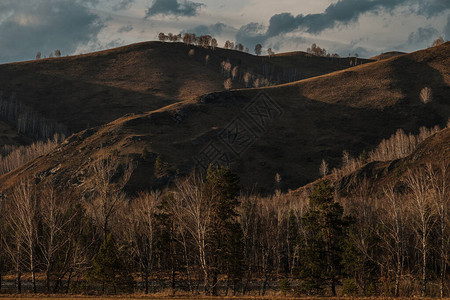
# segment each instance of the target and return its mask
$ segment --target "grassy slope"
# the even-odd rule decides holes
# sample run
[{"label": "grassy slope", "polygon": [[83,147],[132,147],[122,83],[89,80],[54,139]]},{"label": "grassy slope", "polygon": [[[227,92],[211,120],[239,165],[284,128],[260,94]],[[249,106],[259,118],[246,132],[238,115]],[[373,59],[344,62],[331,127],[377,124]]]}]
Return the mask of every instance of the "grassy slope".
[{"label": "grassy slope", "polygon": [[[331,59],[315,57],[307,57],[305,53],[297,52],[271,58],[254,56],[246,53],[218,48],[214,51],[178,43],[146,42],[89,54],[0,65],[0,75],[1,89],[5,95],[16,94],[18,99],[42,114],[46,118],[53,119],[66,125],[72,133],[110,122],[128,113],[151,111],[173,103],[194,98],[203,94],[223,90],[224,78],[220,71],[220,63],[225,60],[230,60],[233,65],[238,65],[244,69],[250,69],[256,74],[261,74],[265,71],[272,71],[274,80],[283,79],[283,68],[297,68],[299,77],[306,78],[323,74],[349,67],[349,59]],[[195,49],[195,56],[188,56],[189,49]],[[205,64],[205,55],[210,55],[209,64]],[[234,87],[243,87],[235,82]]]},{"label": "grassy slope", "polygon": [[[449,56],[450,42],[441,46],[360,66],[346,70],[293,83],[263,89],[238,90],[231,93],[217,94],[209,101],[191,100],[176,104],[148,113],[125,116],[106,125],[75,135],[53,153],[32,162],[22,168],[0,177],[0,185],[6,188],[23,176],[34,175],[39,179],[60,182],[69,181],[76,185],[81,185],[88,175],[89,159],[101,154],[118,152],[121,156],[132,155],[140,162],[130,184],[130,188],[135,189],[162,184],[153,177],[153,159],[158,154],[162,154],[169,163],[173,172],[187,172],[194,165],[193,160],[211,140],[215,141],[218,132],[225,127],[237,116],[241,116],[254,130],[258,130],[243,113],[244,107],[261,91],[266,93],[283,109],[283,115],[270,123],[265,130],[260,130],[255,143],[235,161],[234,167],[241,176],[244,186],[251,187],[256,183],[261,190],[268,191],[274,188],[274,177],[277,172],[282,175],[282,188],[295,188],[317,178],[320,161],[325,158],[333,166],[338,164],[343,150],[347,150],[353,155],[358,154],[364,149],[370,149],[402,127],[407,132],[417,131],[420,126],[443,125],[450,115],[449,95],[450,91]],[[432,87],[434,95],[433,102],[425,105],[419,101],[419,92],[425,86]],[[150,152],[150,159],[144,160],[139,157],[145,146]]]}]

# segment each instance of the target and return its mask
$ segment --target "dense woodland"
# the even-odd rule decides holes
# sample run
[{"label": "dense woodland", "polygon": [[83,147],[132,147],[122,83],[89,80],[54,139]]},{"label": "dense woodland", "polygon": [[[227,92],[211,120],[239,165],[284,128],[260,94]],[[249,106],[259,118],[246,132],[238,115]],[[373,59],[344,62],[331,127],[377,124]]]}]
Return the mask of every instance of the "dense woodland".
[{"label": "dense woodland", "polygon": [[[352,190],[344,194],[334,188],[335,177],[342,172],[347,173],[352,161],[363,162],[384,153],[386,159],[407,155],[418,141],[434,133],[423,128],[418,136],[408,136],[400,131],[390,139],[382,142],[374,152],[352,159],[344,152],[343,167],[329,175],[325,165],[320,168],[325,178],[302,192],[283,194],[278,191],[268,198],[241,191],[237,176],[228,168],[211,166],[205,174],[197,172],[176,180],[167,190],[143,192],[133,196],[122,192],[133,171],[133,161],[122,162],[111,156],[100,157],[90,166],[91,179],[81,189],[24,181],[2,196],[0,204],[0,273],[10,285],[2,290],[15,291],[84,293],[88,292],[119,293],[140,292],[151,293],[161,291],[230,295],[281,293],[300,295],[373,295],[410,296],[414,295],[447,296],[450,285],[448,274],[450,215],[448,202],[450,189],[450,166],[448,161],[407,170],[402,176],[381,186],[373,186],[369,178],[362,178]],[[164,165],[157,160],[156,173]],[[281,176],[276,175],[275,181],[280,184]]]}]

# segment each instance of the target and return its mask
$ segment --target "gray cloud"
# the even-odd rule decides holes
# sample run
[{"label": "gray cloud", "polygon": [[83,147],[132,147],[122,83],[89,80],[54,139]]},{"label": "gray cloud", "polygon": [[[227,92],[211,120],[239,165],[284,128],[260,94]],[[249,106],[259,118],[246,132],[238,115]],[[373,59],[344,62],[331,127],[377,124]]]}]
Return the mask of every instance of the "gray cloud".
[{"label": "gray cloud", "polygon": [[450,9],[450,0],[425,0],[421,1],[418,1],[418,6],[417,13],[423,15],[427,17],[432,17],[436,16],[440,14],[444,11]]},{"label": "gray cloud", "polygon": [[120,27],[117,31],[119,33],[125,33],[129,32],[133,30],[133,26],[129,24],[129,25],[124,26]]},{"label": "gray cloud", "polygon": [[147,9],[145,18],[156,15],[165,15],[184,16],[191,17],[196,15],[198,11],[205,4],[190,1],[186,0],[179,2],[176,0],[154,0],[151,6]]},{"label": "gray cloud", "polygon": [[80,45],[84,45],[97,38],[98,33],[104,26],[98,15],[94,14],[79,2],[67,0],[36,0],[32,1],[22,0],[3,0],[0,6],[0,12],[6,12],[2,18],[0,15],[0,62],[7,62],[33,59],[38,51],[42,51],[42,55],[47,55],[56,49],[60,49],[63,54],[72,54]]},{"label": "gray cloud", "polygon": [[450,15],[448,15],[447,19],[447,23],[444,29],[445,40],[449,41],[450,39]]},{"label": "gray cloud", "polygon": [[200,25],[182,32],[183,33],[185,32],[194,33],[197,35],[210,35],[214,37],[215,36],[221,35],[224,31],[225,30],[233,29],[233,28],[223,23],[219,23],[221,22],[211,25]]},{"label": "gray cloud", "polygon": [[266,32],[262,33],[255,33],[252,29],[262,25],[251,23],[242,27],[237,34],[236,38],[238,42],[250,44],[252,46],[257,42],[264,43],[267,39],[291,32],[295,30],[300,30],[312,34],[318,35],[327,29],[334,28],[337,26],[348,25],[358,21],[360,16],[366,13],[379,13],[383,11],[389,12],[398,7],[407,5],[411,6],[414,13],[427,16],[428,17],[436,15],[446,10],[450,9],[450,0],[340,0],[337,2],[329,5],[323,13],[311,14],[306,15],[300,14],[295,16],[290,13],[284,13],[273,15],[269,22],[269,26]]},{"label": "gray cloud", "polygon": [[427,43],[439,35],[439,31],[432,27],[421,27],[417,29],[417,31],[411,33],[408,37],[408,44],[413,45]]},{"label": "gray cloud", "polygon": [[129,8],[134,2],[134,0],[118,0],[118,2],[113,4],[112,9],[115,11],[124,10]]}]

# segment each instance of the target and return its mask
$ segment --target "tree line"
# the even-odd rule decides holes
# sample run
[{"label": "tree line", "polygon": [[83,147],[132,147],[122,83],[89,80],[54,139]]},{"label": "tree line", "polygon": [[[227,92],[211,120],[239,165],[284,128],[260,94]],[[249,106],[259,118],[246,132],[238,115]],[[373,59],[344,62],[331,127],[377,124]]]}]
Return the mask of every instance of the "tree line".
[{"label": "tree line", "polygon": [[23,289],[23,275],[27,273],[33,292],[79,292],[99,291],[107,293],[140,291],[150,293],[168,289],[172,292],[214,295],[263,295],[276,291],[299,295],[365,295],[405,296],[422,295],[433,296],[448,295],[447,263],[449,256],[449,161],[408,169],[405,175],[375,187],[368,178],[362,178],[351,193],[344,196],[328,180],[322,180],[312,188],[300,192],[284,194],[278,192],[266,197],[242,192],[237,175],[228,168],[211,166],[205,174],[197,172],[176,180],[174,185],[164,190],[143,192],[129,196],[123,191],[133,172],[134,164],[130,159],[120,159],[112,154],[95,159],[88,170],[90,177],[77,189],[23,181],[2,196],[0,204],[0,275],[15,275],[15,290],[20,293]]},{"label": "tree line", "polygon": [[47,119],[20,101],[16,95],[12,93],[9,97],[0,91],[0,117],[18,130],[16,131],[37,140],[44,140],[52,139],[55,134],[67,135],[68,131],[66,126],[60,123]]}]

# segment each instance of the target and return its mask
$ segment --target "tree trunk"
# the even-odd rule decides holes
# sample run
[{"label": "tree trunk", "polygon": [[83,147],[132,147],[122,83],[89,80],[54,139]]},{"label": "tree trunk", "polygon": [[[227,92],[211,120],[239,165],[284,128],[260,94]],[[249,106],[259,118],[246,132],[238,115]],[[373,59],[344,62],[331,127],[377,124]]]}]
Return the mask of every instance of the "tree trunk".
[{"label": "tree trunk", "polygon": [[50,291],[50,272],[48,268],[47,267],[46,274],[46,290],[48,294]]},{"label": "tree trunk", "polygon": [[16,282],[17,286],[17,290],[18,294],[21,294],[22,289],[21,282],[21,274],[20,270],[15,271],[17,272]]},{"label": "tree trunk", "polygon": [[445,260],[445,242],[444,238],[445,234],[445,227],[443,222],[441,220],[441,261],[440,280],[440,297],[443,298],[444,298],[444,289],[445,271],[446,267]]},{"label": "tree trunk", "polygon": [[426,295],[427,278],[426,267],[426,252],[424,248],[422,258],[423,262],[422,271],[422,280],[423,284],[422,289],[422,296],[425,297]]},{"label": "tree trunk", "polygon": [[67,286],[66,293],[68,294],[70,290],[70,287],[72,275],[72,271],[70,271],[69,274],[67,281]]},{"label": "tree trunk", "polygon": [[147,269],[145,272],[144,278],[145,290],[145,294],[148,294],[149,292],[149,273]]}]

